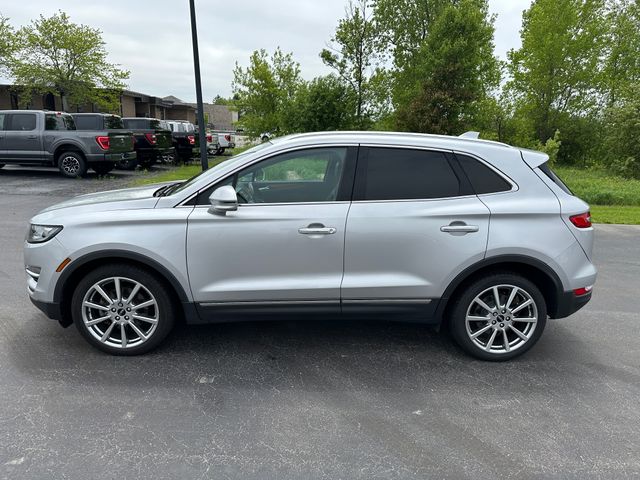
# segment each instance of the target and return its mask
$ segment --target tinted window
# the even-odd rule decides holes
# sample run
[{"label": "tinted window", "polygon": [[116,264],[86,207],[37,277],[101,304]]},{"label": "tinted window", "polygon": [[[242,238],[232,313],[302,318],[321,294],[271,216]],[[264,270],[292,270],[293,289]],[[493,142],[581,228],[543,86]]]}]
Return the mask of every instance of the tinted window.
[{"label": "tinted window", "polygon": [[548,165],[547,163],[543,163],[539,168],[557,185],[566,193],[573,196],[573,193],[563,181],[557,175]]},{"label": "tinted window", "polygon": [[364,170],[359,166],[360,185],[358,198],[367,200],[422,199],[452,197],[460,194],[460,183],[446,157],[443,153],[418,150],[387,148],[369,148]]},{"label": "tinted window", "polygon": [[139,119],[124,119],[123,122],[125,128],[132,129],[155,129],[159,125],[159,121],[141,118]]},{"label": "tinted window", "polygon": [[77,130],[102,130],[99,119],[95,116],[79,115],[74,117]]},{"label": "tinted window", "polygon": [[72,116],[68,115],[54,114],[45,114],[45,130],[60,130],[64,131],[69,130],[76,130],[75,123]]},{"label": "tinted window", "polygon": [[347,147],[331,147],[296,151],[275,156],[260,162],[205,190],[198,197],[198,205],[208,205],[208,198],[215,189],[224,185],[233,185],[238,195],[239,203],[281,203],[304,202],[323,202],[336,200],[345,167],[347,155]]},{"label": "tinted window", "polygon": [[469,179],[476,194],[482,194],[499,192],[511,190],[512,186],[503,178],[490,168],[474,158],[464,155],[457,155],[458,161]]},{"label": "tinted window", "polygon": [[28,113],[18,113],[14,114],[11,114],[9,128],[6,130],[19,131],[28,131],[35,130],[36,126],[36,115]]},{"label": "tinted window", "polygon": [[123,129],[124,127],[121,117],[114,115],[109,115],[104,117],[104,122],[106,130],[107,129]]}]

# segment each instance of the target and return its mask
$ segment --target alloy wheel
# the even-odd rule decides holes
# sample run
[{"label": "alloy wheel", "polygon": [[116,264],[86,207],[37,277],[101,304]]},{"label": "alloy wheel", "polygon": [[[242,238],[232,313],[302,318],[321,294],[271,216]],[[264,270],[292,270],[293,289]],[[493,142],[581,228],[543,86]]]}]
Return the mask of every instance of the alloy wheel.
[{"label": "alloy wheel", "polygon": [[102,343],[111,347],[124,349],[138,346],[146,342],[154,333],[157,327],[160,312],[156,299],[146,287],[141,283],[125,277],[109,277],[95,283],[87,291],[82,302],[82,318],[84,325],[92,336]]},{"label": "alloy wheel", "polygon": [[535,332],[538,321],[538,310],[536,304],[531,295],[521,287],[507,284],[500,284],[485,289],[472,300],[466,312],[465,322],[467,334],[475,346],[486,352],[494,354],[503,354],[511,352],[520,348],[530,340]]},{"label": "alloy wheel", "polygon": [[80,162],[76,157],[72,156],[65,156],[62,160],[61,164],[63,169],[65,173],[72,176],[77,175],[80,171],[81,167]]}]

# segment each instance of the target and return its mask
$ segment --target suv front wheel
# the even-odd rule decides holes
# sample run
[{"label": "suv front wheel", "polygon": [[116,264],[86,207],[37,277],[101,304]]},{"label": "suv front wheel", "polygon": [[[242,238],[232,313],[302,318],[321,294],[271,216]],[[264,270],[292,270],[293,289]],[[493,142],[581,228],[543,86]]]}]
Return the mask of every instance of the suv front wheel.
[{"label": "suv front wheel", "polygon": [[522,354],[531,348],[539,340],[546,324],[547,312],[544,297],[536,285],[522,276],[511,273],[497,273],[474,281],[458,295],[450,313],[450,328],[455,341],[468,353],[482,360],[501,361],[511,359]]},{"label": "suv front wheel", "polygon": [[148,352],[160,344],[172,329],[176,314],[170,293],[165,286],[147,271],[132,265],[117,264],[100,267],[91,272],[80,281],[73,295],[71,305],[73,319],[76,326],[87,341],[99,349],[115,355],[135,355]]}]

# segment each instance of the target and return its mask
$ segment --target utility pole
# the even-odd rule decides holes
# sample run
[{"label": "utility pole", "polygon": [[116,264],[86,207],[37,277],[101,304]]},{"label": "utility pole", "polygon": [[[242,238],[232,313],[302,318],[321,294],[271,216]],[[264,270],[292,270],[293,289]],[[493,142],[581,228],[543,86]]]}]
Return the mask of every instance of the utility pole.
[{"label": "utility pole", "polygon": [[193,51],[197,107],[197,117],[199,133],[199,140],[201,164],[203,172],[208,169],[207,147],[206,136],[206,130],[204,122],[204,112],[202,96],[202,92],[200,68],[198,43],[197,34],[196,17],[194,0],[189,0],[190,7],[191,27]]}]

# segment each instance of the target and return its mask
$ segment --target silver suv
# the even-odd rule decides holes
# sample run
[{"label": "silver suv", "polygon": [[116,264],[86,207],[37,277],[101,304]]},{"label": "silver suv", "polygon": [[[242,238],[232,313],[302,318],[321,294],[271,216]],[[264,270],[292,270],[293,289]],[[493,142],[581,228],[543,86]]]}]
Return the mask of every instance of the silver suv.
[{"label": "silver suv", "polygon": [[32,219],[24,251],[29,297],[40,310],[65,326],[74,322],[82,335],[97,348],[113,354],[132,355],[149,351],[161,342],[180,318],[191,324],[234,320],[279,319],[287,315],[302,319],[335,317],[392,319],[447,326],[463,350],[484,360],[506,360],[524,353],[538,341],[548,319],[568,316],[589,301],[597,271],[591,262],[593,230],[587,204],[575,197],[547,166],[547,155],[493,142],[464,138],[402,133],[332,132],[294,135],[263,143],[185,182],[83,195],[46,209]]}]

